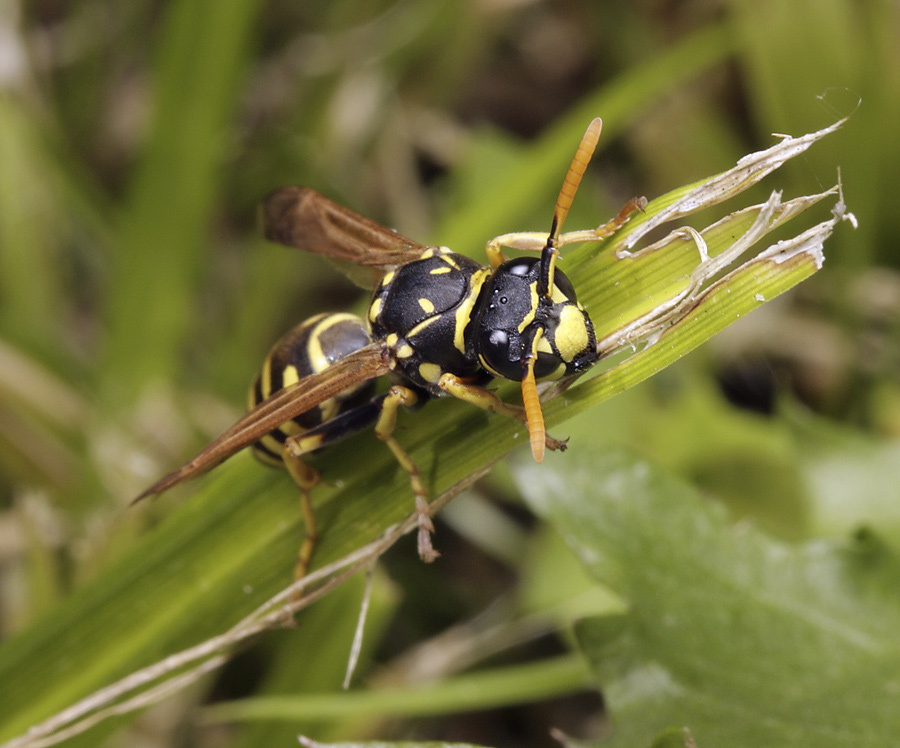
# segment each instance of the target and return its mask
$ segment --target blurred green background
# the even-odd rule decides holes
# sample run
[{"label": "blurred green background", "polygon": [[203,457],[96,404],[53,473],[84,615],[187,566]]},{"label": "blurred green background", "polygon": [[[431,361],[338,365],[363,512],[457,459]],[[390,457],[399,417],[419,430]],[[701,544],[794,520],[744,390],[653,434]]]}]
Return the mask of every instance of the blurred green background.
[{"label": "blurred green background", "polygon": [[[481,257],[485,241],[502,232],[545,229],[567,161],[590,117],[604,117],[602,142],[568,222],[570,230],[600,224],[633,195],[653,196],[730,167],[740,156],[772,144],[771,133],[803,134],[853,113],[843,129],[788,166],[777,183],[789,196],[825,189],[840,175],[859,230],[839,230],[827,246],[824,271],[661,375],[562,428],[575,442],[628,444],[781,540],[843,536],[867,525],[894,547],[900,538],[898,352],[900,293],[896,176],[900,171],[900,6],[892,0],[768,0],[624,1],[432,0],[309,3],[245,0],[3,1],[0,20],[0,631],[38,648],[60,610],[80,608],[86,630],[129,638],[109,619],[88,615],[90,592],[123,578],[116,563],[192,494],[187,491],[137,511],[126,509],[129,499],[238,415],[247,385],[272,342],[298,320],[321,310],[359,308],[365,295],[321,261],[260,239],[255,208],[269,190],[288,183],[305,184],[411,237]],[[530,600],[572,570],[517,500],[505,467],[439,522],[440,565],[425,568],[407,542],[391,554],[380,579],[363,677],[406,683],[420,642],[480,613],[505,628],[504,645],[475,644],[461,659],[477,663],[505,651],[508,663],[567,648],[565,637],[514,632],[526,628]],[[339,682],[359,600],[354,590],[301,628],[314,642],[280,631],[240,657],[231,668],[127,728],[94,736],[84,744],[141,745],[290,745],[300,729],[321,734],[462,739],[493,745],[550,745],[549,726],[593,737],[602,712],[600,697],[581,682],[542,704],[409,724],[368,719],[231,729],[195,725],[198,703],[250,694],[329,690]],[[278,551],[248,563],[242,583],[272,591],[289,576],[296,509],[290,485],[246,462],[235,497],[209,527],[241,527],[241,497],[273,492],[271,520]],[[218,631],[216,617],[234,608],[232,578],[222,571],[215,601],[173,608],[202,635]],[[163,633],[135,646],[135,663],[145,664],[191,639]],[[128,668],[122,663],[48,701],[46,715]],[[340,464],[358,453],[346,450],[325,461],[325,480],[340,481]],[[49,659],[31,677],[66,681]]]}]

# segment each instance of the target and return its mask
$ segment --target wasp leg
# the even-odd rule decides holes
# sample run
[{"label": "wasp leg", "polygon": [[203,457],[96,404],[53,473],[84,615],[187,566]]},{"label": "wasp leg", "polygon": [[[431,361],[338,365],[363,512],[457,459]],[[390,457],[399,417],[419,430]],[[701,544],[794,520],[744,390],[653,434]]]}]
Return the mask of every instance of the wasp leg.
[{"label": "wasp leg", "polygon": [[294,572],[294,579],[298,580],[305,575],[316,543],[319,537],[317,524],[310,496],[311,491],[319,481],[319,474],[303,461],[302,457],[324,446],[334,443],[375,423],[381,411],[381,403],[385,396],[380,396],[342,413],[336,417],[286,440],[282,449],[283,462],[297,485],[299,490],[306,531],[306,536],[298,554],[298,559]]},{"label": "wasp leg", "polygon": [[[647,203],[646,198],[632,198],[613,219],[594,229],[576,231],[560,234],[555,245],[559,247],[575,243],[587,243],[608,238],[626,223],[634,212],[645,208]],[[521,251],[541,252],[547,244],[548,233],[539,232],[516,232],[494,237],[486,244],[486,254],[493,269],[495,269],[506,259],[501,248],[505,247]]]},{"label": "wasp leg", "polygon": [[304,518],[305,528],[305,537],[298,553],[298,557],[294,570],[294,581],[298,580],[305,576],[314,549],[319,537],[316,519],[311,500],[311,491],[319,483],[319,474],[296,455],[292,454],[286,442],[282,450],[282,457],[285,466],[299,489],[301,506]]},{"label": "wasp leg", "polygon": [[435,560],[440,554],[432,547],[431,536],[434,528],[427,499],[428,493],[414,462],[393,436],[399,406],[414,406],[419,400],[419,395],[410,388],[394,385],[387,393],[377,396],[367,403],[348,410],[334,418],[286,440],[284,447],[285,463],[300,488],[304,515],[307,526],[307,537],[300,551],[295,577],[300,578],[305,572],[315,543],[318,537],[312,506],[308,497],[309,489],[305,487],[311,469],[300,459],[303,455],[335,442],[374,423],[376,436],[385,442],[402,468],[407,472],[415,498],[416,512],[419,526],[418,551],[422,559],[429,562]]},{"label": "wasp leg", "polygon": [[431,537],[434,530],[430,508],[427,500],[428,494],[417,467],[409,455],[392,435],[395,428],[397,412],[400,406],[413,406],[420,398],[412,389],[399,385],[393,385],[384,398],[379,416],[375,426],[375,435],[389,447],[397,461],[407,473],[414,494],[418,527],[417,545],[419,556],[426,562],[433,562],[440,554],[433,547]]},{"label": "wasp leg", "polygon": [[[489,390],[466,382],[458,376],[448,373],[444,373],[437,384],[442,390],[455,397],[488,411],[498,413],[515,419],[524,425],[528,425],[524,408],[506,403]],[[566,450],[566,441],[558,440],[545,434],[545,442],[548,449],[556,451]]]}]

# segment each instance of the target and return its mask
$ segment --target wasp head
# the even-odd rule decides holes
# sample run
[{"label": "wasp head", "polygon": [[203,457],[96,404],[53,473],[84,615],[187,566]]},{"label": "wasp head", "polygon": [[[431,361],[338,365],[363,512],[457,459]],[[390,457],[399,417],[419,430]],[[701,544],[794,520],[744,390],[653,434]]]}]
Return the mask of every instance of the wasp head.
[{"label": "wasp head", "polygon": [[556,379],[575,374],[588,368],[597,360],[596,339],[590,318],[578,302],[572,282],[561,271],[555,270],[548,286],[541,276],[546,276],[545,265],[540,258],[522,257],[506,261],[498,267],[488,285],[487,294],[478,323],[476,349],[480,364],[495,376],[517,381],[525,379],[528,359],[534,357],[534,377],[538,379]]}]

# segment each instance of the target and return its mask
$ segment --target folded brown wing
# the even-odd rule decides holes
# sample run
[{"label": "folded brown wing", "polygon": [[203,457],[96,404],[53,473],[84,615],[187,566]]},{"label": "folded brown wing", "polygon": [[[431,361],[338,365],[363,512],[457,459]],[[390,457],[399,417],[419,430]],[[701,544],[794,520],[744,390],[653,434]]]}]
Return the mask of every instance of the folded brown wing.
[{"label": "folded brown wing", "polygon": [[268,240],[324,256],[333,262],[355,282],[368,288],[373,288],[385,273],[399,266],[418,259],[425,247],[325,197],[311,188],[287,186],[270,193],[260,208],[264,234]]},{"label": "folded brown wing", "polygon": [[160,479],[134,499],[133,504],[148,496],[161,493],[177,484],[206,472],[284,423],[318,405],[346,389],[388,373],[390,369],[389,357],[383,344],[376,342],[339,360],[323,372],[306,377],[295,384],[277,392],[258,405],[181,467]]}]

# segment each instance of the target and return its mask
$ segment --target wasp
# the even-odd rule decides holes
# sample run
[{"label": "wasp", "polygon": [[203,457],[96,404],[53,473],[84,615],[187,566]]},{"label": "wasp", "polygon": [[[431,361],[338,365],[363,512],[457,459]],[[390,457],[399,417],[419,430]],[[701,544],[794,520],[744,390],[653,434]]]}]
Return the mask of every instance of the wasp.
[{"label": "wasp", "polygon": [[[260,212],[266,239],[321,255],[345,266],[356,280],[375,288],[364,319],[345,313],[320,314],[299,324],[273,347],[250,391],[248,413],[181,467],[155,482],[136,501],[206,472],[247,446],[264,462],[285,467],[299,488],[306,532],[295,570],[296,579],[304,575],[318,536],[310,495],[320,477],[303,457],[370,426],[408,475],[418,521],[418,553],[427,562],[439,556],[431,542],[433,527],[426,489],[415,463],[393,435],[399,409],[418,407],[431,398],[450,395],[486,410],[512,417],[527,426],[533,459],[542,461],[546,449],[563,450],[566,444],[546,435],[536,380],[572,380],[594,365],[600,357],[592,321],[577,299],[572,283],[556,265],[559,246],[607,238],[646,204],[643,198],[631,200],[615,218],[596,229],[562,234],[562,226],[600,135],[602,121],[593,119],[577,149],[556,202],[549,234],[520,232],[499,236],[486,243],[488,266],[443,247],[426,247],[378,224],[308,188],[291,186],[278,189],[266,198]],[[522,407],[506,403],[485,386],[495,377],[522,382]],[[376,394],[374,381],[388,374],[392,382],[386,392]],[[507,260],[502,248],[538,253]]]}]

